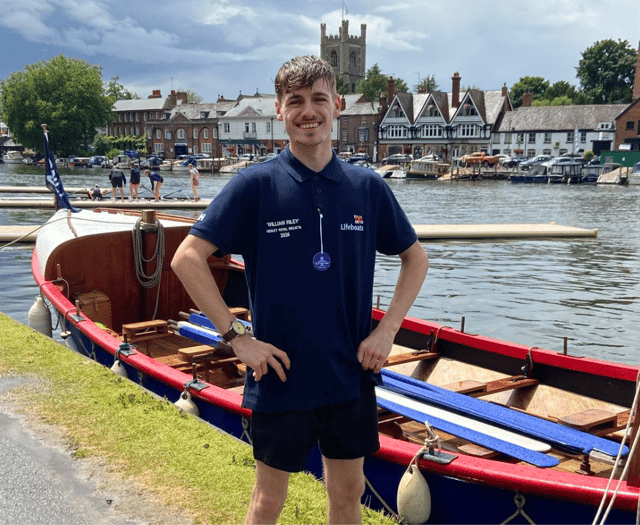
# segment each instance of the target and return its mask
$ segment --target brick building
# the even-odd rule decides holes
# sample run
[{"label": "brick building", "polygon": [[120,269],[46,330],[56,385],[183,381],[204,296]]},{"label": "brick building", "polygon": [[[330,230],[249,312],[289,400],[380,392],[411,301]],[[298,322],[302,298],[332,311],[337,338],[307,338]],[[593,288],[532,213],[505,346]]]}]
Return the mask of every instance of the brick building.
[{"label": "brick building", "polygon": [[640,151],[640,43],[639,45],[636,66],[634,86],[632,96],[632,101],[627,107],[616,119],[616,126],[615,149],[628,149],[632,151]]},{"label": "brick building", "polygon": [[369,102],[362,94],[342,95],[342,108],[339,120],[339,127],[336,147],[339,152],[366,153],[373,159],[377,156],[376,141],[377,133],[380,116],[380,102]]}]

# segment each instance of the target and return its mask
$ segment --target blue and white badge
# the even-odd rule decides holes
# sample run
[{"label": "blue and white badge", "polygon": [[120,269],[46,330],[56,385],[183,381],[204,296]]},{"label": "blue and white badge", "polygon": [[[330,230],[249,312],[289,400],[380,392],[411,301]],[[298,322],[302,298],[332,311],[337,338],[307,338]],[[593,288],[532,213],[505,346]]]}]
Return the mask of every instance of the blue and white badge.
[{"label": "blue and white badge", "polygon": [[327,253],[319,252],[314,255],[313,260],[313,265],[315,269],[322,272],[327,270],[331,265],[331,257]]}]

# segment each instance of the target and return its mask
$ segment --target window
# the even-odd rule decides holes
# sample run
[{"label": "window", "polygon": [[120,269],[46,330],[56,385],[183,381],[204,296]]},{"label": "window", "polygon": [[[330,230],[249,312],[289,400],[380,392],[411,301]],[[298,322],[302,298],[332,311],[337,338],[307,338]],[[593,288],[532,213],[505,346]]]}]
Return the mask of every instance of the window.
[{"label": "window", "polygon": [[251,125],[251,131],[254,133],[258,132],[257,131],[257,124],[256,122],[252,122]]},{"label": "window", "polygon": [[271,132],[271,122],[267,121],[269,122],[266,122],[266,132],[269,133]]},{"label": "window", "polygon": [[468,102],[464,104],[463,103],[461,115],[466,116],[473,116],[477,115],[477,112],[474,105]]},{"label": "window", "polygon": [[144,121],[147,121],[148,119],[148,114],[149,116],[148,112],[144,112]]},{"label": "window", "polygon": [[341,141],[343,142],[347,142],[348,140],[348,130],[346,129],[342,129],[341,132]]},{"label": "window", "polygon": [[368,142],[369,138],[369,129],[367,128],[359,128],[358,131],[359,141],[362,142]]},{"label": "window", "polygon": [[628,121],[626,124],[626,130],[633,130],[634,128],[634,122],[632,121]]},{"label": "window", "polygon": [[201,145],[201,149],[202,153],[211,153],[212,151],[212,144],[210,143],[202,143]]},{"label": "window", "polygon": [[388,138],[407,138],[407,128],[404,126],[388,126],[386,129]]},{"label": "window", "polygon": [[247,122],[245,122],[245,132],[249,132],[250,130],[249,123]]},{"label": "window", "polygon": [[194,128],[193,131],[193,139],[198,139],[198,135],[199,133],[197,128]]},{"label": "window", "polygon": [[162,137],[162,133],[160,129],[156,129],[156,139],[161,139]]},{"label": "window", "polygon": [[166,130],[165,133],[165,139],[170,140],[172,139],[172,134],[170,130]]},{"label": "window", "polygon": [[176,138],[179,139],[185,139],[186,134],[184,129],[181,128],[176,131]]},{"label": "window", "polygon": [[154,143],[154,151],[158,153],[160,152],[164,152],[164,144],[162,143]]},{"label": "window", "polygon": [[392,108],[391,107],[390,116],[393,117],[403,117],[405,116],[403,111],[399,104],[396,102]]},{"label": "window", "polygon": [[230,124],[225,122],[223,125],[223,129],[224,133],[230,133]]},{"label": "window", "polygon": [[442,137],[442,126],[438,125],[424,125],[420,127],[419,138],[438,137]]},{"label": "window", "polygon": [[524,134],[522,133],[518,133],[517,136],[517,143],[520,144],[524,143]]},{"label": "window", "polygon": [[544,137],[544,143],[546,144],[551,143],[552,139],[552,134],[549,132],[545,132]]},{"label": "window", "polygon": [[352,51],[350,55],[350,66],[353,70],[354,69],[357,67],[357,55],[355,51]]},{"label": "window", "polygon": [[575,135],[575,132],[568,132],[567,135],[567,140],[566,138],[567,143],[573,143]]},{"label": "window", "polygon": [[504,144],[510,144],[512,141],[512,134],[510,133],[505,133],[504,136]]},{"label": "window", "polygon": [[580,135],[580,142],[584,144],[587,142],[587,133],[585,132],[581,132]]},{"label": "window", "polygon": [[147,139],[150,140],[152,139],[152,131],[153,130],[149,129],[147,131]]},{"label": "window", "polygon": [[[214,128],[213,129],[213,138],[216,139],[218,138],[218,128],[216,127]],[[206,129],[204,130],[205,134],[205,138],[208,139],[208,129]]]},{"label": "window", "polygon": [[208,128],[204,128],[203,131],[203,137],[204,139],[208,139],[209,137],[209,132]]},{"label": "window", "polygon": [[198,147],[199,146],[195,145],[193,147],[193,153],[194,155],[198,154]]},{"label": "window", "polygon": [[458,127],[458,137],[471,137],[478,136],[478,126],[474,124],[463,124]]},{"label": "window", "polygon": [[330,63],[331,67],[338,67],[338,60],[337,53],[334,49],[330,54]]},{"label": "window", "polygon": [[528,136],[528,142],[532,144],[535,144],[536,142],[536,133],[529,133]]}]

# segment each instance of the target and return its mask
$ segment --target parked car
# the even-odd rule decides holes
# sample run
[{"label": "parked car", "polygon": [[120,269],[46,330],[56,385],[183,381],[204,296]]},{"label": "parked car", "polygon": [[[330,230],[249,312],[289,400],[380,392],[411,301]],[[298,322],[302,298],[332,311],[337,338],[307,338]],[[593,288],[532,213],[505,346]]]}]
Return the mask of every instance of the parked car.
[{"label": "parked car", "polygon": [[474,152],[468,155],[465,155],[459,159],[459,165],[465,167],[463,166],[476,165],[480,165],[484,167],[492,167],[496,165],[499,161],[499,156],[489,155],[484,152]]},{"label": "parked car", "polygon": [[352,163],[356,163],[360,161],[371,161],[371,157],[368,154],[364,153],[355,153],[346,159],[347,162]]},{"label": "parked car", "polygon": [[519,163],[519,170],[529,170],[532,166],[545,163],[553,159],[554,157],[550,155],[538,155],[538,156],[525,160]]},{"label": "parked car", "polygon": [[396,164],[410,162],[414,159],[412,157],[410,154],[394,154],[382,159],[381,164],[385,165],[388,164]]},{"label": "parked car", "polygon": [[105,156],[98,155],[96,156],[92,156],[90,157],[88,167],[92,167],[96,166],[101,167],[106,163],[107,159]]},{"label": "parked car", "polygon": [[543,166],[547,167],[548,170],[553,166],[560,164],[567,164],[579,162],[582,157],[578,158],[571,156],[562,156],[555,158],[553,158],[545,162],[541,163]]}]

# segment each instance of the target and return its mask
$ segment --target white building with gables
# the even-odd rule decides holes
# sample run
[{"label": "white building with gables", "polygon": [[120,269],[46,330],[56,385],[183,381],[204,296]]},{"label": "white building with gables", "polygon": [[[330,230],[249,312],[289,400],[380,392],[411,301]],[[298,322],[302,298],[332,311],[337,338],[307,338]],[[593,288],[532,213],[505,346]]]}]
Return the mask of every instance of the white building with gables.
[{"label": "white building with gables", "polygon": [[382,117],[378,132],[379,158],[396,153],[410,153],[415,159],[430,154],[438,154],[447,161],[475,151],[491,152],[491,140],[492,132],[505,113],[513,108],[506,86],[499,91],[482,91],[473,88],[461,93],[459,73],[455,73],[452,79],[452,91],[448,93],[440,91],[425,93],[401,93],[393,94],[393,80],[389,81],[389,98],[391,102]]}]

